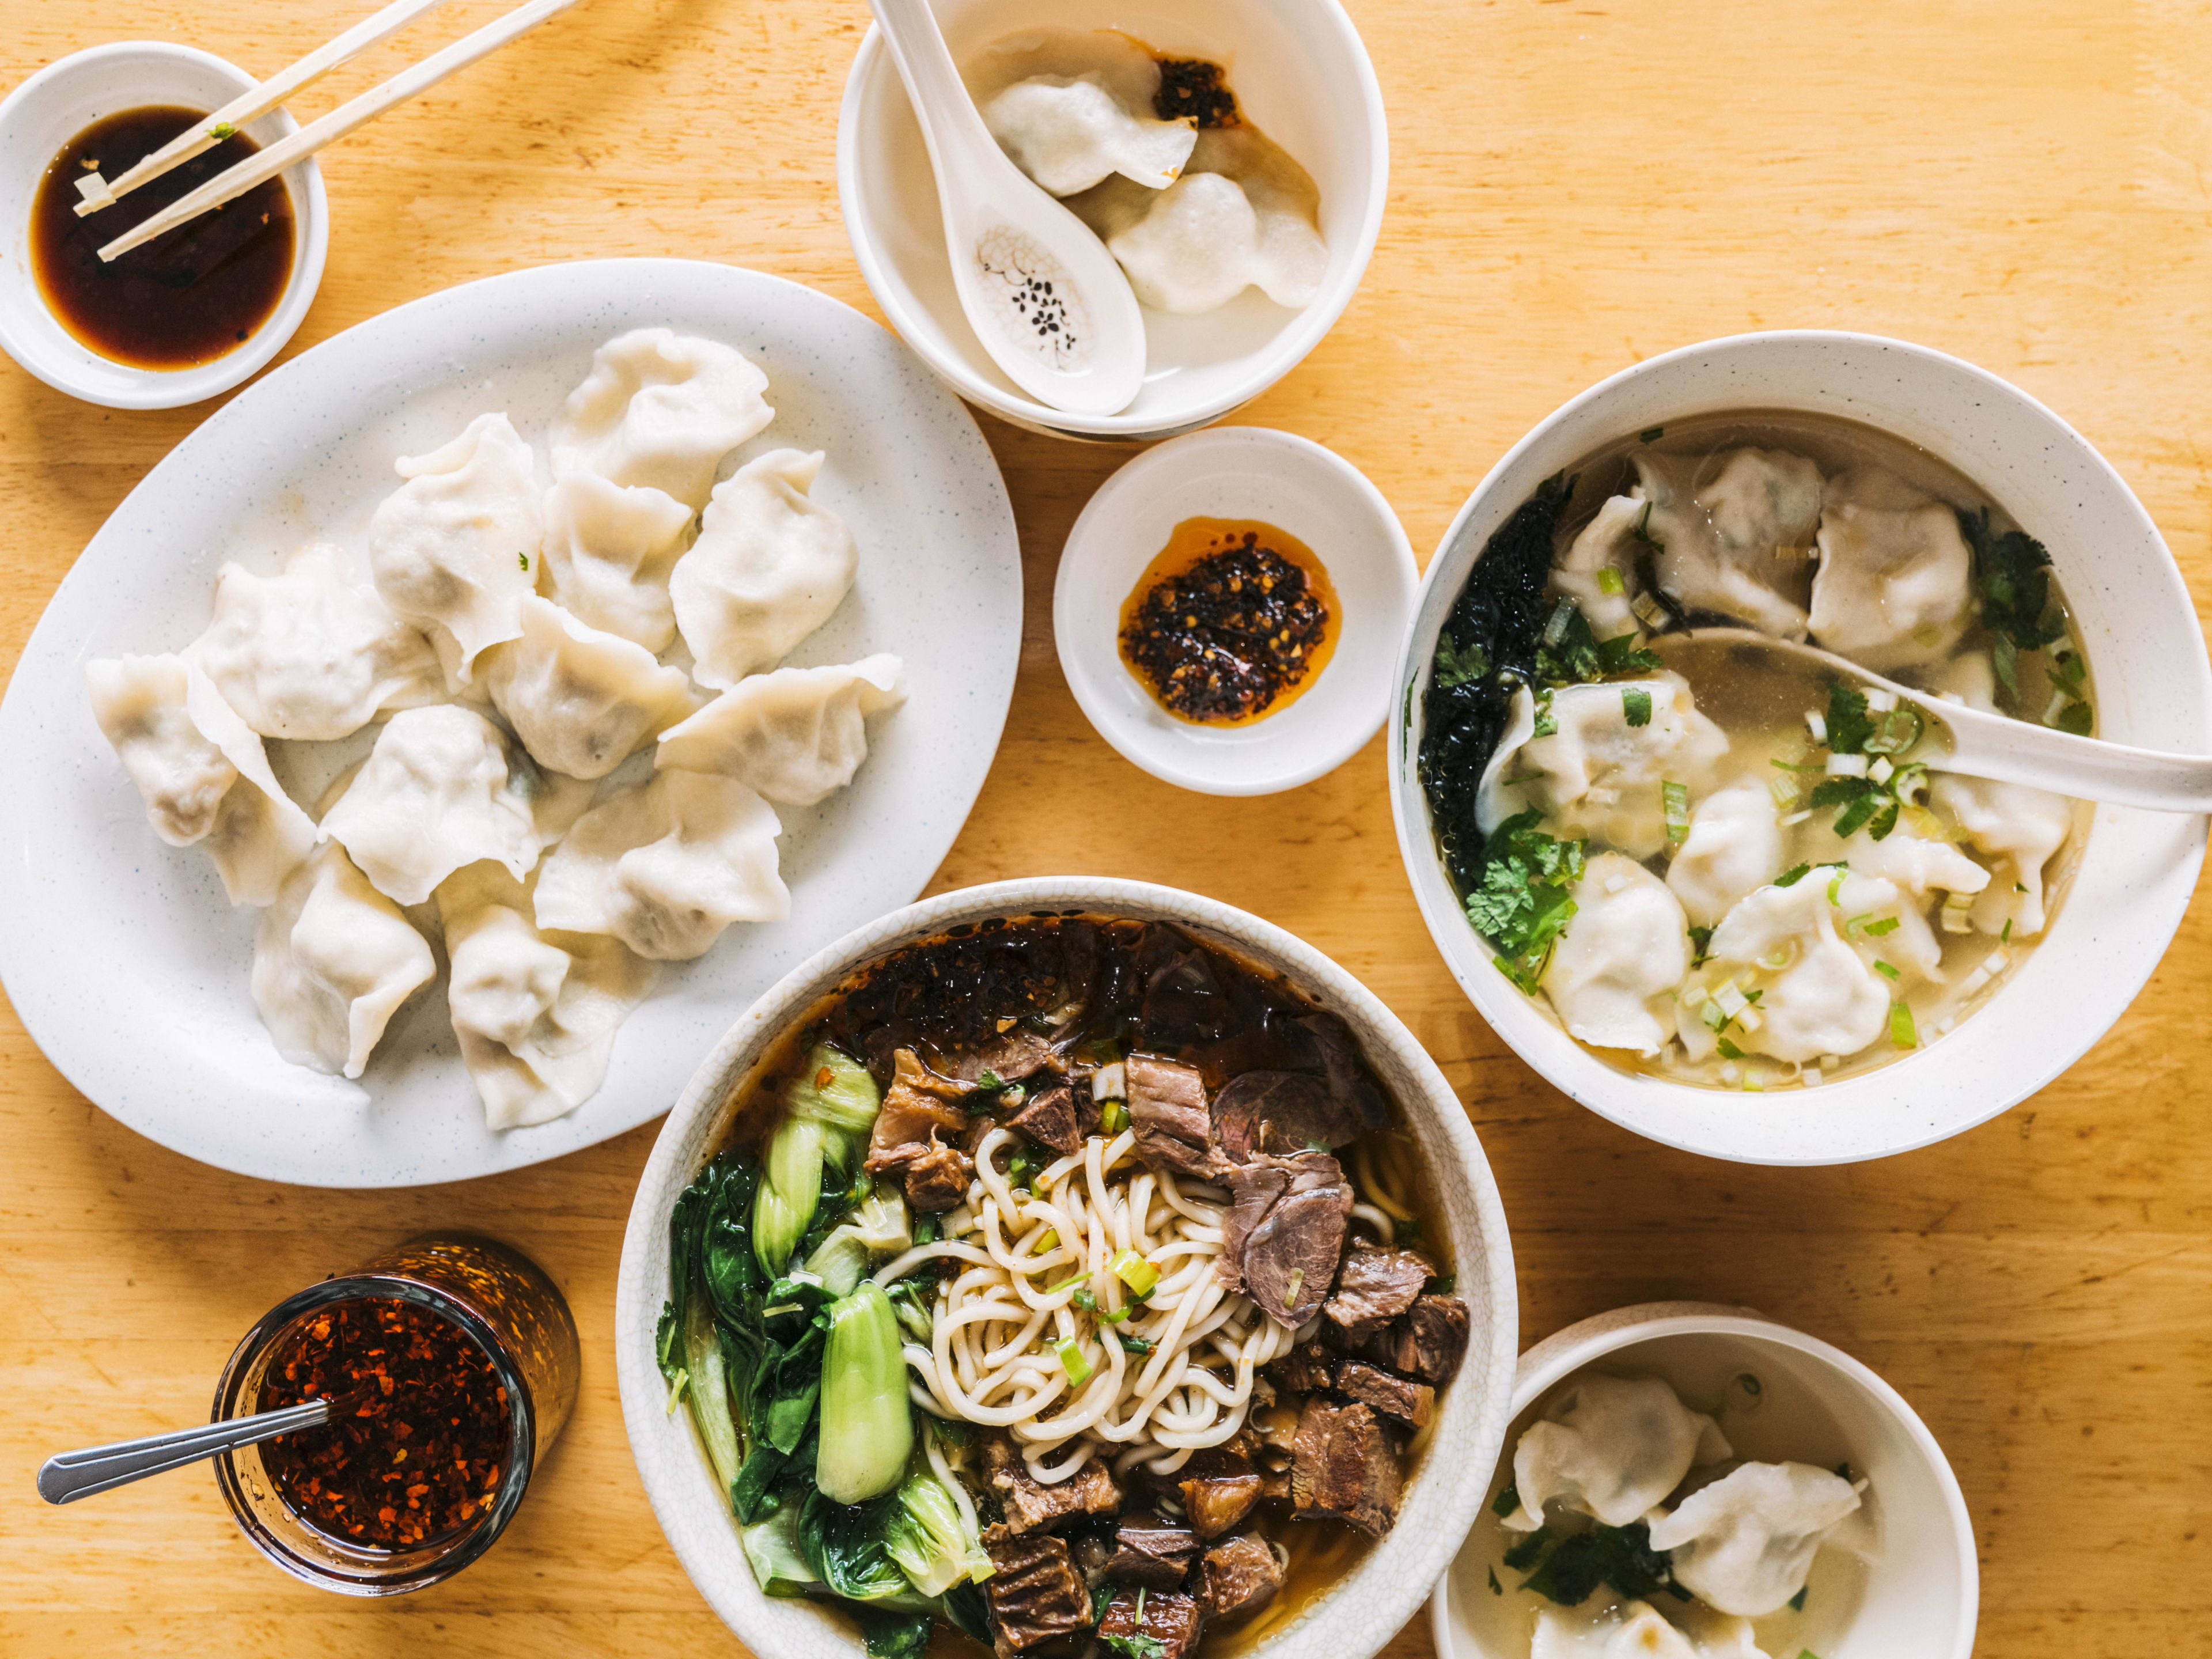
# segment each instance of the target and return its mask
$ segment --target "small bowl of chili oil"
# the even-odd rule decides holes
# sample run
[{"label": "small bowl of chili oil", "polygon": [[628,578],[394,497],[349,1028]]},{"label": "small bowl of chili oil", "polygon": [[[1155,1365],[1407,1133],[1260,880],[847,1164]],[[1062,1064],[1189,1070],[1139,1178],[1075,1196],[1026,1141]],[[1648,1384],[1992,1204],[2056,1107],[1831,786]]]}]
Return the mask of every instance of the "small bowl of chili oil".
[{"label": "small bowl of chili oil", "polygon": [[447,1234],[418,1240],[289,1297],[255,1325],[237,1347],[217,1388],[216,1421],[328,1397],[334,1404],[327,1424],[218,1456],[217,1480],[240,1530],[277,1565],[318,1587],[362,1596],[401,1594],[448,1579],[492,1547],[520,1505],[533,1471],[574,1408],[580,1356],[574,1323],[559,1291],[532,1262],[488,1239]]},{"label": "small bowl of chili oil", "polygon": [[1079,516],[1062,551],[1054,592],[1054,642],[1069,686],[1094,727],[1127,760],[1162,780],[1203,793],[1254,796],[1299,787],[1340,766],[1374,738],[1386,716],[1391,674],[1419,577],[1409,542],[1389,502],[1361,472],[1326,447],[1287,433],[1256,427],[1221,427],[1170,440],[1127,464],[1102,486]]},{"label": "small bowl of chili oil", "polygon": [[280,108],[111,205],[80,217],[76,179],[95,167],[110,180],[256,83],[245,71],[202,50],[165,42],[125,41],[92,48],[48,64],[0,102],[0,221],[20,228],[0,266],[0,347],[36,378],[82,401],[123,409],[171,408],[195,403],[234,388],[269,363],[298,329],[319,289],[327,251],[330,220],[320,173],[311,157],[246,194],[107,264],[98,260],[97,248],[252,152],[298,130]]}]

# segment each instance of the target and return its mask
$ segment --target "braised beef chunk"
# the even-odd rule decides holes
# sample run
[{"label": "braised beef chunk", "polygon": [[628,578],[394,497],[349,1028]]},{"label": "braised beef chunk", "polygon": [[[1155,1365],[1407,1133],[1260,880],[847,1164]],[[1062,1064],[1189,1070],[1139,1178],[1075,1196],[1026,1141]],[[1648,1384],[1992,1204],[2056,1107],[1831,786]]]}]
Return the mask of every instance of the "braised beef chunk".
[{"label": "braised beef chunk", "polygon": [[1301,1395],[1333,1388],[1339,1358],[1317,1343],[1308,1343],[1298,1346],[1271,1364],[1267,1370],[1279,1386],[1290,1393]]},{"label": "braised beef chunk", "polygon": [[872,1127],[866,1168],[872,1174],[901,1168],[931,1152],[939,1139],[955,1139],[968,1125],[968,1115],[955,1101],[963,1086],[929,1072],[912,1048],[900,1048],[895,1055],[895,1074]]},{"label": "braised beef chunk", "polygon": [[1208,1620],[1226,1620],[1254,1613],[1271,1602],[1282,1586],[1284,1575],[1280,1563],[1264,1539],[1247,1534],[1226,1539],[1206,1550],[1202,1568],[1201,1598]]},{"label": "braised beef chunk", "polygon": [[1148,1054],[1129,1055],[1125,1066],[1127,1106],[1138,1156],[1155,1170],[1163,1168],[1203,1177],[1213,1174],[1221,1163],[1212,1145],[1207,1097],[1202,1076],[1195,1067]]},{"label": "braised beef chunk", "polygon": [[1361,1132],[1354,1115],[1333,1097],[1322,1080],[1306,1073],[1250,1070],[1231,1079],[1218,1094],[1212,1107],[1216,1138],[1223,1155],[1236,1164],[1246,1161],[1256,1152],[1285,1155],[1310,1149],[1331,1149],[1351,1141]]},{"label": "braised beef chunk", "polygon": [[938,1146],[911,1159],[905,1166],[905,1188],[909,1205],[917,1213],[939,1213],[956,1208],[965,1198],[974,1173],[971,1158],[956,1147]]},{"label": "braised beef chunk", "polygon": [[1022,1132],[1036,1143],[1064,1158],[1082,1150],[1084,1136],[1073,1093],[1068,1085],[1060,1084],[1036,1095],[1004,1121],[1006,1127]]},{"label": "braised beef chunk", "polygon": [[1286,1158],[1261,1153],[1231,1173],[1231,1209],[1225,1224],[1221,1272],[1234,1287],[1241,1287],[1277,1322],[1295,1328],[1310,1318],[1322,1306],[1337,1274],[1353,1196],[1336,1160],[1326,1153],[1305,1152]]},{"label": "braised beef chunk", "polygon": [[1336,1290],[1324,1309],[1329,1321],[1342,1329],[1349,1343],[1364,1345],[1390,1321],[1410,1309],[1435,1271],[1432,1263],[1415,1252],[1382,1248],[1363,1238],[1356,1240],[1343,1261]]},{"label": "braised beef chunk", "polygon": [[1291,1479],[1293,1503],[1298,1514],[1318,1514],[1340,1518],[1376,1536],[1386,1534],[1393,1524],[1399,1500],[1401,1476],[1396,1451],[1382,1423],[1369,1407],[1358,1403],[1338,1404],[1317,1396],[1309,1399],[1300,1417]]},{"label": "braised beef chunk", "polygon": [[1006,1528],[1012,1534],[1025,1534],[1057,1526],[1075,1517],[1114,1515],[1120,1507],[1121,1493],[1104,1462],[1093,1458],[1078,1474],[1052,1486],[1042,1486],[1031,1477],[1018,1449],[1003,1436],[994,1436],[984,1442],[989,1485],[1001,1498]]},{"label": "braised beef chunk", "polygon": [[1191,1528],[1170,1523],[1153,1515],[1140,1511],[1123,1516],[1116,1532],[1115,1550],[1104,1575],[1115,1582],[1159,1590],[1178,1589],[1195,1559],[1199,1539]]},{"label": "braised beef chunk", "polygon": [[1463,1358],[1468,1340],[1469,1315],[1465,1304],[1454,1296],[1423,1295],[1376,1337],[1368,1348],[1370,1356],[1391,1369],[1441,1388],[1450,1381]]},{"label": "braised beef chunk", "polygon": [[1017,1024],[979,1048],[945,1054],[941,1064],[944,1074],[959,1081],[973,1084],[984,1084],[986,1073],[999,1084],[1016,1084],[1043,1069],[1053,1053],[1051,1038],[1025,1025]]},{"label": "braised beef chunk", "polygon": [[1261,1438],[1249,1422],[1218,1446],[1196,1448],[1184,1463],[1165,1480],[1164,1486],[1176,1489],[1184,1480],[1240,1475],[1251,1473],[1253,1458],[1261,1447]]},{"label": "braised beef chunk", "polygon": [[[1138,1590],[1125,1588],[1118,1592],[1098,1622],[1098,1634],[1121,1652],[1144,1651],[1152,1659],[1187,1659],[1198,1644],[1205,1615],[1198,1599],[1189,1595],[1146,1590],[1142,1597],[1140,1615]],[[1140,1646],[1138,1638],[1158,1647]]]},{"label": "braised beef chunk", "polygon": [[995,1571],[983,1584],[1003,1648],[1024,1654],[1056,1639],[1085,1631],[1091,1624],[1091,1597],[1073,1564],[1066,1540],[1053,1535],[1026,1536],[1000,1535],[996,1528],[986,1532],[983,1542]]},{"label": "braised beef chunk", "polygon": [[1343,1394],[1413,1429],[1425,1428],[1431,1418],[1436,1392],[1430,1386],[1394,1375],[1361,1361],[1347,1360],[1339,1370],[1336,1386]]},{"label": "braised beef chunk", "polygon": [[1358,1042],[1345,1022],[1335,1015],[1315,1011],[1296,1020],[1310,1045],[1316,1062],[1325,1076],[1329,1091],[1348,1112],[1362,1130],[1381,1130],[1388,1126],[1389,1112],[1380,1091],[1365,1067]]},{"label": "braised beef chunk", "polygon": [[1191,1527],[1200,1539],[1212,1540],[1231,1530],[1247,1516],[1261,1498],[1262,1481],[1257,1474],[1186,1480],[1180,1487]]}]

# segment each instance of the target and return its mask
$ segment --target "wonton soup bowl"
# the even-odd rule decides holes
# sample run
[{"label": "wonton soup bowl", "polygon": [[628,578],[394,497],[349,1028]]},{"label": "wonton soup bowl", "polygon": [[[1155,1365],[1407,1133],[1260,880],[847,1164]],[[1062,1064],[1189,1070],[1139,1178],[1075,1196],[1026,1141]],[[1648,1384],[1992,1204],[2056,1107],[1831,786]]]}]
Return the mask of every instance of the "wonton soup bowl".
[{"label": "wonton soup bowl", "polygon": [[1146,311],[1148,360],[1144,385],[1129,407],[1110,416],[1083,416],[1053,408],[1020,391],[994,362],[969,325],[955,290],[933,172],[910,103],[879,29],[871,27],[850,70],[838,126],[837,167],[840,207],[860,271],[892,328],[957,395],[1028,429],[1080,441],[1147,442],[1204,427],[1262,392],[1301,362],[1329,331],[1357,291],[1376,241],[1388,189],[1388,133],[1379,82],[1356,29],[1338,0],[1197,0],[1127,7],[1092,0],[931,0],[957,64],[1001,38],[1043,27],[1122,30],[1157,50],[1221,62],[1244,113],[1310,172],[1320,192],[1319,226],[1330,255],[1320,295],[1297,311],[1275,305],[1253,289],[1211,313],[1178,317]]},{"label": "wonton soup bowl", "polygon": [[2072,883],[2040,945],[1981,1007],[1923,1051],[1814,1091],[1741,1094],[1624,1073],[1571,1038],[1546,1005],[1522,994],[1492,963],[1492,952],[1468,925],[1439,859],[1418,769],[1424,692],[1439,631],[1488,539],[1542,482],[1625,434],[1730,410],[1808,412],[1846,419],[1894,434],[1966,475],[2048,547],[2098,687],[2099,736],[2176,754],[2212,752],[2212,680],[2190,594],[2158,531],[2124,482],[2082,436],[2027,393],[1966,362],[1926,348],[1867,335],[1793,331],[1739,336],[1674,350],[1620,372],[1567,403],[1515,446],[1473,492],[1429,565],[1394,691],[1389,780],[1402,857],[1430,932],[1471,1001],[1506,1042],[1557,1087],[1589,1109],[1650,1139],[1725,1160],[1779,1164],[1839,1164],[1904,1152],[1963,1133],[2037,1091],[2087,1052],[2118,1018],[2154,969],[2185,912],[2205,848],[2205,818],[2098,806],[2085,842],[2058,855],[2075,859]]},{"label": "wonton soup bowl", "polygon": [[632,1206],[620,1267],[616,1316],[617,1370],[627,1431],[643,1483],[663,1530],[698,1589],[750,1650],[781,1659],[858,1659],[859,1637],[842,1616],[808,1601],[767,1597],[757,1588],[741,1547],[738,1531],[684,1410],[672,1413],[654,1358],[654,1333],[669,1282],[668,1227],[675,1200],[720,1141],[732,1092],[779,1033],[857,968],[905,945],[983,918],[1077,911],[1170,923],[1285,976],[1349,1024],[1420,1148],[1455,1260],[1457,1290],[1472,1314],[1468,1353],[1457,1377],[1443,1393],[1427,1444],[1415,1455],[1396,1526],[1341,1581],[1314,1598],[1298,1617],[1253,1648],[1270,1659],[1368,1659],[1415,1613],[1466,1535],[1484,1493],[1468,1474],[1494,1464],[1507,1421],[1516,1363],[1517,1307],[1506,1219],[1490,1170],[1467,1117],[1443,1077],[1404,1025],[1352,975],[1290,933],[1248,914],[1193,894],[1148,884],[1087,878],[1044,878],[975,887],[921,901],[852,933],[801,966],[745,1012],[701,1066],[662,1127]]}]

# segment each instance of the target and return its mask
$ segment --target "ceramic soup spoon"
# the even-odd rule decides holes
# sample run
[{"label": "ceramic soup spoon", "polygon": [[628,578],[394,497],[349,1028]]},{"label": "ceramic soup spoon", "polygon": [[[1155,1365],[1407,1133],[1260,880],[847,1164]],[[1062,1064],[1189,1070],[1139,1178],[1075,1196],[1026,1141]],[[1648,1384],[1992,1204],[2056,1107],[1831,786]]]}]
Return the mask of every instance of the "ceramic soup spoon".
[{"label": "ceramic soup spoon", "polygon": [[2027,786],[2076,799],[2163,811],[2212,814],[2212,757],[2172,755],[2078,736],[1982,710],[1889,680],[1832,653],[1740,628],[1698,628],[1656,637],[1652,647],[1698,688],[1700,647],[1727,647],[1731,654],[1753,653],[1778,665],[1790,665],[1808,679],[1834,680],[1887,693],[1922,714],[1929,728],[1911,756],[1935,770]]},{"label": "ceramic soup spoon", "polygon": [[971,326],[996,363],[1025,392],[1055,408],[1095,416],[1119,412],[1136,398],[1146,363],[1144,324],[1133,291],[1114,257],[1083,221],[1027,178],[998,147],[966,90],[927,0],[871,0],[920,123],[935,176],[957,290]]}]

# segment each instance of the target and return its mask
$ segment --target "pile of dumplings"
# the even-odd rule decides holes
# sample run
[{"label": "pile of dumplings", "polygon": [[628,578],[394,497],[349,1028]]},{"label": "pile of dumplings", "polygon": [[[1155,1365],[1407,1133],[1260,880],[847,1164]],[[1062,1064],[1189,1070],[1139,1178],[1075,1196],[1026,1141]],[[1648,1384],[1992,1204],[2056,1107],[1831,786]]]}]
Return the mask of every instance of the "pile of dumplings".
[{"label": "pile of dumplings", "polygon": [[[823,455],[772,449],[715,483],[726,458],[769,426],[767,376],[732,346],[652,327],[602,345],[550,434],[550,488],[541,483],[536,454],[503,412],[481,415],[440,449],[396,461],[402,482],[371,519],[367,582],[343,547],[311,542],[270,575],[224,564],[207,630],[175,654],[90,660],[85,668],[94,715],[137,787],[161,839],[209,850],[232,903],[260,908],[251,990],[276,1048],[293,1063],[359,1079],[396,1011],[437,973],[428,933],[443,935],[452,1025],[493,1129],[559,1118],[599,1089],[619,1025],[653,990],[661,963],[699,957],[732,923],[783,920],[791,899],[779,872],[777,805],[810,806],[849,782],[868,750],[865,720],[904,701],[902,664],[889,654],[831,667],[775,665],[835,611],[854,581],[859,550],[842,520],[809,496]],[[309,813],[277,781],[264,742],[334,743],[380,721],[373,748]],[[651,770],[627,781],[610,775],[651,744]]]}]

